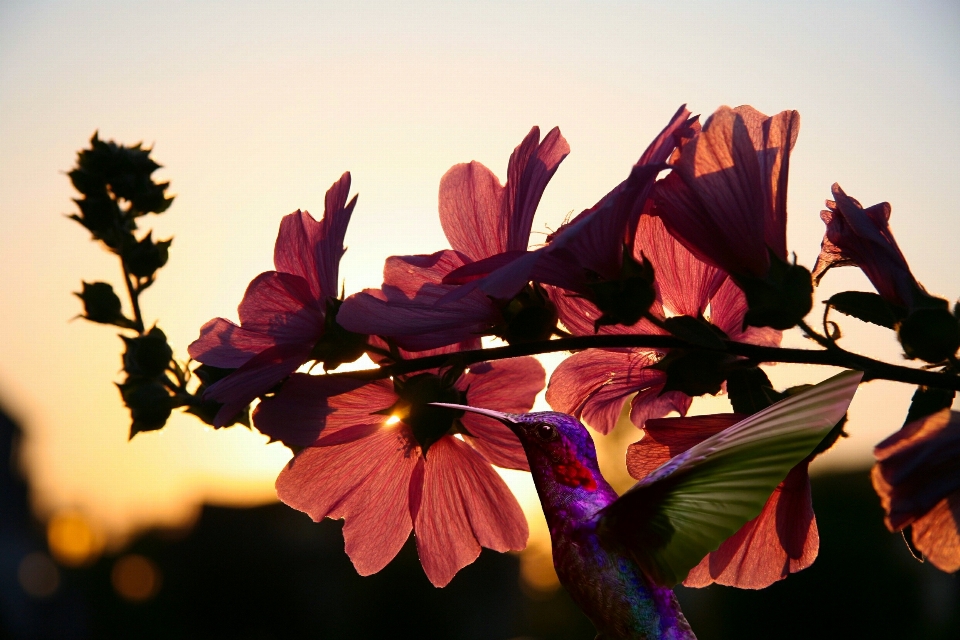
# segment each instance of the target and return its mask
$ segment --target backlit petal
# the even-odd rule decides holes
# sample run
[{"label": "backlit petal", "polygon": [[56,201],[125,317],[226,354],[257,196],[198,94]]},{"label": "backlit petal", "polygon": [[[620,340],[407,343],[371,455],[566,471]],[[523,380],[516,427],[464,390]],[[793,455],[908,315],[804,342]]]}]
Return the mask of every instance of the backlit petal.
[{"label": "backlit petal", "polygon": [[[517,414],[529,412],[537,395],[545,384],[545,370],[535,358],[523,357],[483,364],[472,368],[458,383],[457,387],[467,391],[467,403],[472,406]],[[473,437],[468,441],[493,464],[501,467],[525,470],[529,470],[528,462],[519,440],[511,430],[497,420],[468,412],[460,419]]]},{"label": "backlit petal", "polygon": [[807,465],[805,461],[792,469],[768,500],[760,514],[727,540],[715,551],[707,555],[701,563],[691,571],[684,583],[687,587],[703,587],[713,583],[747,589],[762,589],[787,576],[810,566],[817,557],[819,546],[819,536],[813,509]]},{"label": "backlit petal", "polygon": [[605,434],[610,432],[618,420],[623,403],[631,393],[662,385],[665,380],[664,373],[648,368],[651,363],[650,353],[639,350],[616,350],[592,349],[572,355],[562,362],[552,374],[545,398],[554,410],[581,417],[594,429]]},{"label": "backlit petal", "polygon": [[207,365],[224,368],[239,368],[258,353],[276,345],[275,337],[245,329],[228,320],[221,318],[214,318],[201,327],[199,338],[189,345],[188,354],[193,358]]},{"label": "backlit petal", "polygon": [[527,524],[518,504],[503,481],[482,457],[465,444],[452,437],[444,437],[431,447],[425,462],[422,496],[415,524],[418,552],[428,578],[436,587],[446,586],[458,570],[477,559],[481,545],[498,551],[519,550],[525,546],[528,534]]},{"label": "backlit petal", "polygon": [[378,412],[391,406],[398,400],[390,381],[380,380],[371,382],[336,377],[293,374],[277,393],[261,401],[253,415],[254,425],[263,433],[288,445],[307,446],[329,442],[337,433],[338,443],[353,435],[358,436],[364,432],[356,427],[382,425],[389,417]]},{"label": "backlit petal", "polygon": [[395,429],[381,429],[368,437],[348,443],[329,447],[310,447],[298,454],[281,473],[276,484],[278,496],[287,505],[307,513],[317,522],[324,517],[344,518],[345,549],[360,575],[369,575],[380,570],[397,554],[409,535],[412,526],[407,498],[411,474],[419,458],[418,449],[409,445],[402,431]]}]

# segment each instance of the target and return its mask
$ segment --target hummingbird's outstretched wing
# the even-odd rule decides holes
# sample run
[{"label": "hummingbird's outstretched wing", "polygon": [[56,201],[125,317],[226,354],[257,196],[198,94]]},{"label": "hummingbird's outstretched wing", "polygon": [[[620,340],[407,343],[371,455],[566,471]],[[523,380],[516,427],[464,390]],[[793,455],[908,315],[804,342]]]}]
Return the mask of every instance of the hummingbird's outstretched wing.
[{"label": "hummingbird's outstretched wing", "polygon": [[707,439],[659,467],[600,512],[599,533],[625,547],[649,578],[658,585],[671,587],[681,582],[693,567],[745,524],[759,514],[770,495],[791,469],[811,452],[844,415],[862,376],[860,372],[846,371],[789,398],[785,399]]}]

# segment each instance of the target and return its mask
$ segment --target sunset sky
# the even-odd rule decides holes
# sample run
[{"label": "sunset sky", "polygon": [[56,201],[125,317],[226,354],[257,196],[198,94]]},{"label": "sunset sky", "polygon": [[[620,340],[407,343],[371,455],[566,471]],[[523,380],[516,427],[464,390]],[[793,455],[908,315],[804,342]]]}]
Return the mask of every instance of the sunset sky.
[{"label": "sunset sky", "polygon": [[[626,176],[633,162],[681,103],[705,117],[720,105],[750,104],[767,114],[796,108],[803,124],[791,162],[788,241],[801,263],[812,267],[824,229],[818,215],[834,181],[865,205],[890,201],[893,230],[916,276],[931,291],[952,300],[960,296],[960,120],[960,6],[955,2],[687,2],[423,2],[408,3],[238,2],[50,2],[5,0],[0,6],[0,341],[0,402],[27,431],[25,462],[40,515],[77,508],[114,535],[154,523],[184,523],[203,501],[246,505],[274,499],[273,482],[289,455],[285,448],[241,427],[215,432],[191,417],[175,416],[164,430],[127,441],[129,421],[113,382],[120,380],[121,343],[114,329],[78,321],[80,280],[120,282],[119,264],[71,220],[73,190],[65,174],[95,130],[105,139],[151,145],[177,198],[169,212],[141,224],[158,238],[174,237],[169,264],[141,301],[147,320],[159,322],[181,359],[203,323],[216,315],[233,318],[248,281],[272,266],[273,244],[281,217],[299,208],[322,214],[324,191],[347,169],[359,196],[340,272],[348,293],[379,284],[383,260],[391,254],[431,253],[447,246],[436,215],[439,178],[455,163],[478,159],[504,180],[508,156],[532,126],[560,127],[572,149],[540,201],[533,239],[590,205]],[[850,437],[820,462],[820,468],[869,464],[874,443],[900,426],[912,389],[889,382],[862,387],[851,409]],[[898,362],[899,353],[890,333],[846,318],[844,346]],[[779,386],[823,379],[833,371],[778,364],[769,373]],[[858,270],[831,271],[817,295],[871,287]],[[531,484],[517,474],[510,481],[526,504],[535,504]],[[695,410],[723,410],[723,399],[693,405]],[[805,346],[799,335],[788,335],[785,345]]]}]

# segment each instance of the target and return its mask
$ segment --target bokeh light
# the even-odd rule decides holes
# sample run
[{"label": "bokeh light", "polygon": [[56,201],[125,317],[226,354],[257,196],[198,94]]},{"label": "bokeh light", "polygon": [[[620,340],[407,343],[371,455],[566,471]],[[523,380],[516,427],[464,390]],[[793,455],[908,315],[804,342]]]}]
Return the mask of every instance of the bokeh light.
[{"label": "bokeh light", "polygon": [[47,598],[55,594],[60,585],[60,572],[49,556],[45,553],[38,551],[26,555],[19,564],[17,574],[18,581],[24,592],[35,598]]},{"label": "bokeh light", "polygon": [[47,525],[47,539],[51,554],[61,564],[70,567],[77,567],[89,565],[99,557],[103,550],[105,542],[103,534],[82,514],[76,511],[62,511],[55,514],[49,521]]},{"label": "bokeh light", "polygon": [[138,554],[129,554],[121,557],[116,561],[111,572],[111,583],[116,593],[126,600],[133,602],[142,602],[150,599],[156,595],[160,589],[162,581],[160,571],[156,564],[150,559]]}]

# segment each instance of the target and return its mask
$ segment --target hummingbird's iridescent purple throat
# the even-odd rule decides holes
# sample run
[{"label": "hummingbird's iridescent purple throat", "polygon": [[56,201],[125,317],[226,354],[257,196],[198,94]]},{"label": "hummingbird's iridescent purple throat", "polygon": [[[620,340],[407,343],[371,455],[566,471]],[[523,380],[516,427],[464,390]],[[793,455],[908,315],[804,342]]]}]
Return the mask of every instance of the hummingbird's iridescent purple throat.
[{"label": "hummingbird's iridescent purple throat", "polygon": [[862,376],[859,372],[844,372],[739,422],[668,461],[619,497],[600,472],[593,440],[584,426],[573,416],[552,411],[517,415],[459,405],[435,403],[492,417],[507,425],[522,442],[551,535],[554,565],[561,583],[597,628],[597,639],[687,640],[696,638],[680,608],[672,588],[706,555],[760,512],[767,498],[792,467],[807,457],[843,416]]}]

